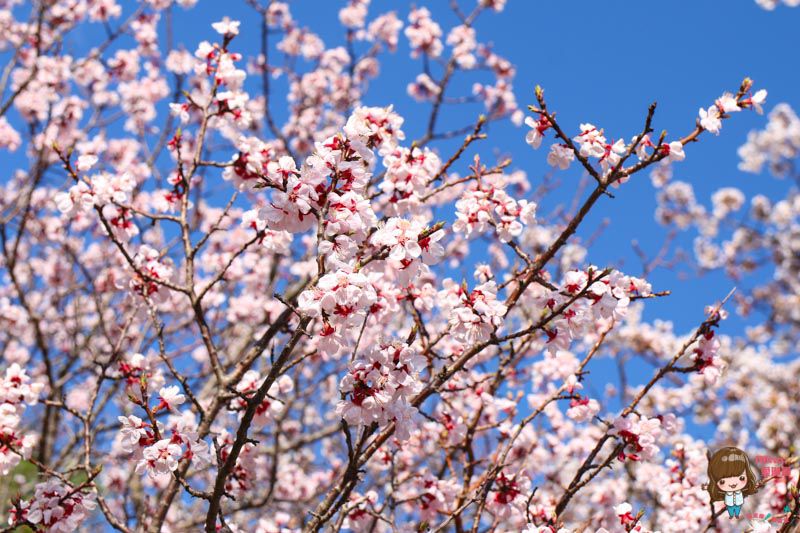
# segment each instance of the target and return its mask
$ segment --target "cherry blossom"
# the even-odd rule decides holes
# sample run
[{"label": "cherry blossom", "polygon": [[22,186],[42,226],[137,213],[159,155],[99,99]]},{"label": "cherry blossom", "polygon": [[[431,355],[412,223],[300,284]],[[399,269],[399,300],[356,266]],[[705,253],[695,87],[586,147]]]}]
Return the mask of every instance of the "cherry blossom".
[{"label": "cherry blossom", "polygon": [[420,234],[424,229],[421,223],[398,218],[390,218],[386,224],[375,232],[372,238],[373,243],[379,246],[385,246],[389,248],[389,258],[396,261],[401,261],[405,259],[413,260],[419,257],[422,253],[422,248],[419,242]]},{"label": "cherry blossom", "polygon": [[620,524],[624,526],[635,523],[637,521],[632,514],[632,507],[629,503],[625,502],[614,507],[614,513],[618,516],[620,520]]},{"label": "cherry blossom", "polygon": [[537,120],[532,117],[525,117],[525,125],[526,125],[533,129],[526,134],[526,143],[535,149],[539,148],[544,137],[544,134],[550,126],[549,120],[547,118],[543,117]]},{"label": "cherry blossom", "polygon": [[143,297],[166,299],[166,290],[159,282],[169,281],[172,277],[173,273],[172,267],[161,259],[159,252],[155,249],[147,245],[143,245],[136,254],[133,259],[132,265],[134,269],[129,282],[130,291]]},{"label": "cherry blossom", "polygon": [[[259,425],[267,424],[272,416],[279,415],[283,410],[283,405],[279,399],[281,395],[291,392],[293,389],[293,381],[287,376],[282,376],[279,380],[271,385],[268,392],[268,399],[265,399],[258,407],[255,412],[255,423]],[[264,380],[260,378],[259,373],[251,369],[243,377],[236,389],[240,396],[232,403],[231,408],[234,410],[243,411],[247,406],[247,401],[257,390]]]},{"label": "cherry blossom", "polygon": [[547,163],[553,167],[557,167],[562,170],[566,170],[574,159],[574,152],[567,146],[560,144],[552,144],[547,159]]},{"label": "cherry blossom", "polygon": [[21,460],[29,458],[37,440],[35,436],[25,431],[22,422],[22,417],[27,407],[36,404],[44,388],[44,384],[39,382],[32,382],[25,370],[16,362],[6,368],[4,377],[0,385],[0,474],[6,477]]},{"label": "cherry blossom", "polygon": [[238,21],[232,20],[225,16],[221,21],[213,23],[212,26],[216,32],[226,37],[231,37],[239,34],[239,30],[240,22]]},{"label": "cherry blossom", "polygon": [[395,344],[381,344],[374,347],[350,364],[348,372],[341,380],[340,390],[347,398],[338,403],[336,409],[348,423],[355,425],[368,426],[372,423],[385,424],[392,421],[396,422],[396,437],[400,440],[408,439],[418,410],[409,404],[409,399],[420,389],[421,385],[417,378],[424,360],[410,348]]},{"label": "cherry blossom", "polygon": [[5,117],[0,117],[0,148],[3,148],[13,152],[17,150],[21,143],[21,138],[18,132],[10,125]]},{"label": "cherry blossom", "polygon": [[383,209],[389,213],[397,215],[418,212],[421,205],[421,199],[424,195],[430,182],[434,180],[441,167],[441,161],[435,153],[426,148],[422,151],[418,148],[408,149],[399,147],[384,156],[382,163],[386,170],[384,178],[380,185],[381,190],[389,196],[387,200],[388,205]]},{"label": "cherry blossom", "polygon": [[142,460],[137,465],[137,471],[146,470],[148,474],[152,477],[174,471],[178,468],[178,461],[182,453],[181,447],[170,440],[172,439],[163,439],[156,442],[152,445],[144,448]]},{"label": "cherry blossom", "polygon": [[800,153],[800,120],[790,106],[786,104],[778,104],[768,115],[769,122],[764,130],[751,132],[748,136],[747,142],[739,148],[738,152],[741,159],[739,166],[742,171],[759,173],[765,165],[769,165],[770,171],[775,174],[784,175],[791,171],[791,161],[797,158]]},{"label": "cherry blossom", "polygon": [[442,311],[450,317],[449,321],[452,327],[455,338],[467,344],[478,342],[488,339],[495,329],[500,326],[507,309],[497,297],[497,287],[495,281],[490,281],[477,286],[470,291],[464,287],[450,280],[445,280],[444,285],[445,289],[440,293]]},{"label": "cherry blossom", "polygon": [[28,523],[46,528],[46,530],[56,533],[66,533],[75,530],[82,522],[88,518],[96,506],[94,494],[76,490],[56,479],[52,479],[36,485],[35,492],[31,500],[25,503],[24,509],[21,515],[12,515],[12,526],[18,523]]},{"label": "cherry blossom", "polygon": [[92,154],[84,154],[78,158],[76,166],[77,170],[82,172],[86,172],[92,168],[98,161],[97,156]]},{"label": "cherry blossom", "polygon": [[[581,97],[517,87],[515,74],[532,66],[512,64],[496,36],[515,9],[503,0],[465,0],[404,6],[359,0],[342,0],[327,19],[301,16],[292,2],[248,1],[237,7],[210,2],[207,22],[185,29],[197,0],[56,0],[40,3],[0,2],[6,85],[0,107],[0,148],[10,151],[0,202],[0,470],[7,499],[1,506],[10,527],[46,531],[113,529],[121,531],[527,531],[732,531],[707,502],[707,451],[724,442],[788,460],[797,450],[798,228],[800,197],[793,186],[800,145],[800,123],[789,104],[778,104],[762,119],[768,93],[748,78],[703,105],[697,120],[667,122],[659,106],[641,109],[641,121],[628,122],[622,112],[595,126],[597,110],[581,106],[601,94],[585,83]],[[709,156],[704,144],[728,119],[755,128],[739,152],[743,172],[760,173],[758,186],[693,180],[676,162]],[[788,477],[763,485],[753,508],[775,513],[798,508],[797,469],[792,461]],[[634,221],[649,216],[647,174],[651,178],[655,220],[665,235],[635,225],[636,244],[621,242],[614,222],[623,204]],[[737,288],[730,294],[685,296],[697,274]],[[549,153],[517,152],[540,147],[547,136]],[[767,174],[790,179],[763,187]],[[662,301],[682,306],[678,317]],[[382,92],[388,78],[399,90]]]},{"label": "cherry blossom", "polygon": [[169,387],[162,387],[159,391],[159,403],[155,410],[164,409],[175,411],[177,407],[185,402],[185,396],[179,392],[179,386],[171,386]]},{"label": "cherry blossom", "polygon": [[462,68],[468,69],[473,68],[476,64],[477,60],[473,52],[477,46],[474,29],[464,25],[453,27],[448,35],[446,41],[448,45],[453,46],[453,55],[458,65]]},{"label": "cherry blossom", "polygon": [[763,8],[767,10],[773,10],[781,3],[788,7],[797,7],[800,3],[796,0],[755,0],[758,5]]},{"label": "cherry blossom", "polygon": [[435,100],[436,98],[441,92],[439,85],[428,75],[424,73],[420,73],[416,78],[414,82],[409,83],[407,90],[408,94],[416,100],[422,102],[422,101]]},{"label": "cherry blossom", "polygon": [[404,31],[405,35],[408,39],[412,50],[412,57],[417,57],[421,52],[434,58],[437,57],[442,53],[443,46],[440,38],[442,34],[442,30],[438,23],[432,20],[430,11],[423,7],[412,10],[408,16],[409,24]]},{"label": "cherry blossom", "polygon": [[677,161],[681,161],[685,159],[685,155],[682,143],[678,141],[674,141],[662,146],[662,152],[667,154],[670,162]]},{"label": "cherry blossom", "polygon": [[[653,459],[659,451],[657,441],[661,434],[661,421],[655,418],[629,417],[618,417],[614,421],[611,433],[618,436],[627,446],[618,454],[621,460],[630,459],[636,461],[642,459],[646,460]],[[626,453],[626,449],[631,450]]]},{"label": "cherry blossom", "polygon": [[532,225],[535,221],[536,204],[523,199],[518,201],[508,195],[505,190],[508,178],[501,174],[485,175],[480,183],[466,191],[456,204],[457,214],[457,219],[453,226],[454,231],[464,233],[469,238],[473,238],[477,235],[489,231],[490,227],[494,227],[501,242],[507,242],[521,234],[523,230],[523,225]]},{"label": "cherry blossom", "polygon": [[570,401],[570,408],[566,411],[567,416],[578,422],[590,421],[600,410],[600,405],[596,400],[588,398],[581,398]]},{"label": "cherry blossom", "polygon": [[714,105],[706,109],[701,108],[699,112],[700,124],[704,129],[718,135],[721,127],[720,111],[718,106]]},{"label": "cherry blossom", "polygon": [[392,149],[398,141],[405,139],[405,135],[401,129],[404,120],[389,107],[385,108],[369,107],[358,107],[349,118],[344,127],[344,132],[350,140],[358,140],[369,147],[384,148]]},{"label": "cherry blossom", "polygon": [[506,472],[501,472],[495,482],[495,486],[488,496],[487,501],[488,510],[498,518],[506,518],[524,513],[525,499],[523,495],[528,491],[530,483],[526,477],[522,476],[515,476],[507,477]]},{"label": "cherry blossom", "polygon": [[369,0],[350,0],[346,6],[339,11],[339,19],[343,26],[353,29],[360,28],[364,26],[366,16],[369,4]]}]

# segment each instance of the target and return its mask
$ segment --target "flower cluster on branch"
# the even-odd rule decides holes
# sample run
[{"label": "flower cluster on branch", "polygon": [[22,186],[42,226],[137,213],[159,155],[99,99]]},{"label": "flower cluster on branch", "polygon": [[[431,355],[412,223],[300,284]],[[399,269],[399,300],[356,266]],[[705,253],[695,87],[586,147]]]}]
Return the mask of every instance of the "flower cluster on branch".
[{"label": "flower cluster on branch", "polygon": [[[788,474],[758,495],[761,508],[798,520],[797,419],[800,323],[800,197],[795,189],[779,200],[720,187],[705,205],[690,183],[672,178],[687,155],[702,158],[701,142],[745,109],[763,113],[767,93],[748,78],[700,111],[682,134],[655,133],[656,103],[642,111],[642,123],[613,133],[586,121],[565,125],[542,88],[515,90],[516,69],[475,22],[504,12],[506,0],[462,0],[379,12],[369,0],[341,0],[339,45],[295,18],[294,5],[277,0],[243,0],[252,17],[234,20],[224,14],[177,45],[173,29],[198,0],[36,0],[0,3],[0,52],[7,63],[0,78],[0,150],[12,152],[0,188],[0,513],[10,528],[57,532],[78,530],[252,532],[596,531],[729,531],[703,489],[707,446],[726,440],[788,458]],[[649,173],[655,189],[656,221],[675,235],[695,232],[692,254],[671,254],[671,236],[655,258],[638,249],[644,268],[597,259],[591,213],[613,214],[613,199]],[[649,274],[679,263],[749,282],[706,308],[688,309],[698,327],[681,333],[667,318],[644,320],[670,292]],[[741,170],[797,178],[800,122],[788,104],[778,104],[740,149]],[[400,86],[410,99],[401,105],[370,89],[382,72],[397,68],[392,54],[407,54],[415,66]],[[506,155],[547,141],[550,173],[540,177]],[[519,145],[492,150],[495,127],[513,131]],[[561,183],[575,198],[554,208],[551,194]],[[749,322],[743,333],[726,326],[729,313]],[[691,421],[717,427],[709,439]],[[527,118],[516,97],[530,101]]]}]

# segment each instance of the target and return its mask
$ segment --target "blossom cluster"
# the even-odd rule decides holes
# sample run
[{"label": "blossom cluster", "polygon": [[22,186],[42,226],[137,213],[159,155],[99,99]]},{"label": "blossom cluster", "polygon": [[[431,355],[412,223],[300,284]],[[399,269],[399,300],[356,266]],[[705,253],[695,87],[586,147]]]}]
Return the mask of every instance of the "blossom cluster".
[{"label": "blossom cluster", "polygon": [[173,270],[170,264],[162,259],[161,254],[155,249],[147,245],[142,245],[134,257],[128,285],[132,293],[140,296],[158,301],[162,301],[167,298],[167,292],[161,283],[171,281]]},{"label": "blossom cluster", "polygon": [[32,382],[25,370],[18,363],[13,363],[5,370],[5,374],[0,384],[0,475],[7,476],[16,465],[23,459],[27,459],[36,443],[36,437],[25,429],[22,423],[22,417],[27,406],[36,404],[44,388],[44,384],[37,381]]},{"label": "blossom cluster", "polygon": [[503,323],[503,319],[508,309],[497,296],[497,284],[493,281],[488,281],[470,290],[463,284],[459,284],[449,278],[442,282],[444,288],[439,294],[439,306],[441,310],[449,319],[452,334],[454,338],[467,345],[487,340]]},{"label": "blossom cluster", "polygon": [[699,111],[699,123],[701,127],[713,134],[719,134],[722,124],[722,119],[727,117],[728,114],[741,111],[743,109],[752,108],[759,114],[763,113],[762,106],[766,100],[767,90],[761,89],[751,96],[744,98],[739,98],[729,93],[725,93],[716,100],[714,104],[706,109],[701,108]]},{"label": "blossom cluster", "polygon": [[[568,350],[574,340],[580,340],[600,324],[609,324],[626,316],[632,297],[651,295],[652,287],[646,280],[626,275],[618,271],[613,271],[606,277],[597,280],[599,273],[595,266],[584,270],[572,270],[564,274],[558,291],[542,288],[529,289],[529,302],[542,312],[557,315],[544,328],[547,339],[547,350],[554,354],[560,350]],[[559,315],[555,310],[566,305],[564,312]]]},{"label": "blossom cluster", "polygon": [[463,232],[467,238],[473,238],[494,228],[500,241],[504,243],[508,242],[522,233],[523,225],[531,225],[535,223],[536,203],[525,200],[516,200],[504,190],[505,180],[501,174],[489,174],[481,177],[478,182],[469,188],[456,203],[456,213],[457,219],[453,226],[454,232]]},{"label": "blossom cluster", "polygon": [[20,501],[10,513],[9,522],[12,527],[19,524],[32,524],[49,532],[58,533],[68,533],[76,530],[81,523],[88,518],[96,507],[95,496],[93,492],[84,492],[78,488],[74,488],[57,479],[51,479],[45,482],[37,484],[32,499]]},{"label": "blossom cluster", "polygon": [[619,453],[619,460],[630,459],[634,461],[642,460],[651,460],[658,454],[659,448],[657,444],[665,427],[669,427],[669,422],[656,418],[629,416],[624,417],[620,416],[614,420],[610,433],[617,436],[624,442],[625,446]]},{"label": "blossom cluster", "polygon": [[422,200],[429,186],[438,174],[441,167],[441,161],[436,153],[427,148],[414,147],[410,149],[402,147],[397,147],[383,157],[382,163],[385,168],[385,175],[380,184],[381,191],[387,196],[383,211],[389,214],[397,216],[405,214],[418,212],[422,206]]},{"label": "blossom cluster", "polygon": [[401,441],[409,438],[418,410],[409,402],[422,387],[418,374],[424,367],[425,359],[408,346],[395,342],[381,344],[371,347],[349,364],[347,373],[342,379],[339,387],[345,398],[337,404],[336,411],[350,424],[358,426],[368,426],[375,422],[382,426],[390,422],[395,422],[395,437]]},{"label": "blossom cluster", "polygon": [[769,10],[773,10],[781,3],[788,7],[795,7],[800,6],[800,1],[796,0],[755,0],[758,5],[764,9]]},{"label": "blossom cluster", "polygon": [[712,330],[702,336],[697,346],[694,350],[694,355],[699,373],[703,375],[707,383],[712,384],[717,382],[725,368],[726,364],[722,358],[718,355],[720,344]]},{"label": "blossom cluster", "polygon": [[[0,110],[0,150],[16,151],[0,193],[0,352],[5,360],[0,387],[0,490],[20,495],[0,505],[11,526],[61,532],[107,526],[123,531],[353,531],[375,533],[432,530],[562,531],[700,531],[715,526],[705,490],[708,446],[686,420],[715,426],[715,439],[784,458],[796,451],[796,347],[800,338],[798,236],[800,196],[794,189],[781,198],[728,186],[701,193],[673,165],[743,109],[763,110],[766,94],[749,80],[701,110],[682,137],[655,133],[662,117],[651,106],[644,129],[613,136],[584,119],[568,134],[539,87],[523,132],[499,151],[488,145],[497,131],[524,123],[513,84],[517,68],[483,37],[483,17],[504,11],[506,0],[462,0],[379,11],[377,1],[344,0],[334,8],[343,31],[316,33],[284,1],[244,2],[254,16],[236,20],[221,16],[187,34],[176,26],[197,0],[56,0],[40,3],[0,2],[0,47],[10,59]],[[647,169],[652,175],[656,222],[693,236],[694,258],[669,246],[652,259],[636,244],[643,274],[615,259],[595,215],[614,212],[611,189]],[[663,286],[665,268],[688,266],[735,279],[736,294],[698,316],[698,330],[650,317],[675,287]],[[742,170],[793,177],[800,147],[797,116],[786,104],[777,106],[739,152]],[[578,164],[588,174],[569,207],[551,194],[559,179],[520,170],[512,152],[529,145],[538,149],[548,136],[551,145],[543,160],[564,171]],[[388,56],[401,49],[412,71],[397,79],[410,98],[395,103],[369,90],[377,77],[398,67]],[[795,470],[758,496],[757,505],[774,512],[799,505]],[[724,305],[748,321],[741,331],[724,322]]]},{"label": "blossom cluster", "polygon": [[194,416],[188,411],[179,412],[178,407],[185,402],[185,396],[180,393],[177,386],[161,387],[159,394],[159,403],[149,411],[153,414],[165,409],[171,412],[165,423],[158,421],[145,421],[135,415],[119,416],[120,430],[118,444],[121,453],[130,454],[133,459],[137,461],[136,472],[146,471],[148,475],[154,478],[177,470],[180,461],[185,459],[199,469],[212,461],[209,445],[200,438],[197,432],[197,423]]},{"label": "blossom cluster", "polygon": [[[268,423],[272,417],[279,415],[283,411],[283,407],[281,403],[277,398],[292,391],[293,387],[293,383],[290,377],[284,375],[277,381],[271,384],[267,393],[267,397],[256,407],[255,412],[254,423],[258,426],[262,426]],[[243,412],[246,409],[248,400],[253,396],[266,378],[261,378],[256,370],[249,370],[243,377],[241,381],[237,384],[236,389],[240,396],[232,401],[230,408],[235,411]]]},{"label": "blossom cluster", "polygon": [[[694,137],[667,142],[661,139],[655,144],[648,133],[634,136],[629,144],[622,139],[607,139],[604,130],[590,123],[581,123],[580,133],[572,139],[567,138],[556,129],[557,136],[561,138],[561,142],[552,144],[547,157],[547,163],[562,170],[568,169],[577,156],[586,164],[596,160],[600,167],[600,174],[607,177],[612,171],[620,172],[620,164],[634,152],[640,162],[650,163],[661,160],[665,164],[685,159],[684,145]],[[767,94],[767,90],[761,89],[750,95],[736,95],[725,93],[717,99],[713,105],[699,110],[698,131],[706,131],[718,135],[722,125],[722,120],[743,109],[752,109],[761,115]],[[538,150],[548,130],[555,129],[547,112],[532,108],[539,114],[539,118],[527,117],[524,122],[530,129],[526,136],[526,143]],[[611,184],[616,186],[627,181],[627,176],[621,174]],[[743,93],[751,88],[753,81],[746,79],[742,87]],[[742,154],[755,153],[756,149],[748,149]],[[760,164],[753,162],[749,166]]]},{"label": "blossom cluster", "polygon": [[747,172],[760,173],[764,166],[768,164],[771,174],[784,176],[792,171],[792,163],[800,154],[800,120],[790,106],[782,103],[775,106],[768,116],[769,121],[764,130],[749,132],[746,143],[738,149],[738,153],[741,159],[739,168]]}]

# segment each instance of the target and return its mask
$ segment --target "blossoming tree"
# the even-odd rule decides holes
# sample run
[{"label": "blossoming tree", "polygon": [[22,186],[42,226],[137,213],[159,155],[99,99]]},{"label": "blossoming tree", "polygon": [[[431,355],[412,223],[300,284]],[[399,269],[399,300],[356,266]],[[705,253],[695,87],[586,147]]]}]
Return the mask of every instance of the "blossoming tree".
[{"label": "blossoming tree", "polygon": [[[0,464],[2,504],[9,530],[230,531],[693,531],[729,529],[703,488],[709,444],[686,428],[687,416],[716,421],[719,439],[740,443],[749,430],[765,453],[789,458],[787,476],[761,479],[760,506],[784,518],[784,532],[798,516],[798,364],[796,354],[800,321],[800,197],[795,190],[776,203],[757,195],[742,216],[746,199],[737,189],[720,188],[707,209],[686,183],[671,180],[671,166],[688,156],[703,157],[701,142],[740,112],[762,111],[767,93],[748,78],[699,110],[697,121],[678,134],[657,132],[657,104],[642,110],[641,123],[611,135],[597,125],[560,123],[557,95],[513,90],[514,66],[476,36],[475,20],[504,9],[505,0],[451,2],[458,24],[444,29],[423,6],[372,14],[368,0],[344,0],[339,14],[346,45],[330,48],[280,0],[246,0],[253,18],[244,22],[222,18],[210,28],[199,28],[191,50],[173,45],[170,28],[177,10],[193,8],[197,0],[37,0],[0,2],[1,42],[8,62],[0,79],[0,147],[25,164],[4,167],[0,212]],[[630,273],[595,263],[576,234],[591,211],[608,209],[609,197],[625,194],[625,182],[650,176],[658,187],[659,223],[697,235],[693,264],[738,278],[761,267],[771,274],[709,305],[691,332],[641,320],[643,305],[670,292]],[[585,176],[590,186],[577,194],[575,210],[558,214],[537,211],[548,184],[493,153],[487,126],[501,120],[520,125],[520,148],[539,149],[554,171]],[[792,164],[800,152],[800,121],[788,105],[779,105],[740,150],[743,172],[769,167],[776,175],[798,177]],[[402,38],[420,67],[408,75],[408,93],[426,113],[419,125],[408,124],[391,106],[366,107],[361,100]],[[727,309],[767,316],[744,335],[723,330]],[[612,356],[621,364],[619,382],[590,374],[595,359]],[[652,377],[638,383],[625,379],[624,364],[635,357],[653,365]],[[481,77],[470,94],[456,94],[451,81],[469,71]],[[450,110],[465,101],[485,106],[479,117]],[[239,43],[258,41],[261,53],[246,58]],[[85,52],[73,53],[75,39],[94,39]],[[448,112],[463,122],[452,130],[441,125]],[[276,79],[288,84],[288,95],[275,93]]]}]

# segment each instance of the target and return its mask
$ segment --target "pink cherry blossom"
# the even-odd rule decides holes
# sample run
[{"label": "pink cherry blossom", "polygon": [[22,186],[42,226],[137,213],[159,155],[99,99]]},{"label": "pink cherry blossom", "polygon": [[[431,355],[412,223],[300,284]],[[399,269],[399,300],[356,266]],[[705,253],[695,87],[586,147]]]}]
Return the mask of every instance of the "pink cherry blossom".
[{"label": "pink cherry blossom", "polygon": [[175,411],[177,407],[185,402],[185,395],[181,394],[177,385],[167,387],[162,387],[159,391],[159,404],[155,409],[164,408],[173,411]]},{"label": "pink cherry blossom", "polygon": [[182,454],[180,446],[171,442],[171,439],[163,439],[143,449],[143,457],[137,465],[137,471],[146,470],[148,474],[152,477],[174,471],[178,468],[178,460]]},{"label": "pink cherry blossom", "polygon": [[236,36],[239,32],[240,21],[232,20],[225,16],[221,21],[213,23],[212,26],[216,32],[226,37]]},{"label": "pink cherry blossom", "polygon": [[20,516],[12,515],[12,526],[23,519],[27,522],[44,528],[55,533],[67,533],[75,530],[79,524],[88,518],[96,506],[94,493],[77,492],[57,479],[51,479],[36,485],[35,492],[31,500],[25,503],[24,513]]},{"label": "pink cherry blossom", "polygon": [[[1,45],[6,57],[0,113],[0,148],[10,151],[0,201],[0,464],[9,527],[41,531],[356,531],[365,533],[435,531],[734,531],[707,500],[708,451],[724,441],[756,453],[789,459],[797,447],[798,253],[800,122],[789,104],[778,104],[761,120],[768,93],[748,78],[705,102],[697,118],[686,121],[665,95],[636,121],[601,98],[604,91],[622,94],[664,65],[664,52],[605,86],[584,82],[573,95],[519,86],[537,64],[513,64],[503,47],[519,35],[499,37],[516,8],[502,0],[467,0],[413,5],[347,0],[312,15],[286,1],[199,4],[196,0],[49,0],[0,2]],[[739,153],[741,171],[760,174],[757,188],[684,175],[679,160],[709,157],[705,144],[729,120],[753,120]],[[797,507],[797,469],[787,462],[788,474],[762,484],[747,508],[776,514]],[[530,56],[551,56],[550,19],[530,25]],[[724,17],[716,17],[721,50],[743,48],[727,42]],[[584,57],[599,58],[597,40],[581,38]],[[702,93],[692,81],[681,80],[686,98]],[[664,232],[634,223],[652,215]],[[734,291],[704,298],[722,283]],[[765,186],[766,173],[786,180]]]},{"label": "pink cherry blossom", "polygon": [[567,146],[560,144],[553,144],[547,157],[547,163],[553,167],[557,167],[562,170],[566,170],[574,159],[574,152]]},{"label": "pink cherry blossom", "polygon": [[405,35],[408,39],[412,50],[412,57],[416,57],[420,54],[423,53],[432,57],[438,57],[442,52],[443,46],[440,38],[442,34],[442,30],[438,23],[432,20],[430,11],[424,7],[412,9],[408,17],[409,24],[404,31]]}]

